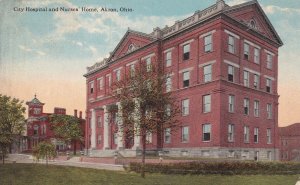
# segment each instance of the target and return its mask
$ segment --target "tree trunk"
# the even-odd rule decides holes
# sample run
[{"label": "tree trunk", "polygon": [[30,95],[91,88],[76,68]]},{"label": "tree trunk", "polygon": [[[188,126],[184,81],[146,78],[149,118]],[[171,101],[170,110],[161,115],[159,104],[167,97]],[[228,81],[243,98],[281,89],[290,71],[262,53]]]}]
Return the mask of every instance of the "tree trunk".
[{"label": "tree trunk", "polygon": [[76,155],[76,140],[73,140],[73,154]]},{"label": "tree trunk", "polygon": [[145,162],[146,146],[146,134],[143,130],[142,135],[142,160],[141,173],[141,177],[145,178]]}]

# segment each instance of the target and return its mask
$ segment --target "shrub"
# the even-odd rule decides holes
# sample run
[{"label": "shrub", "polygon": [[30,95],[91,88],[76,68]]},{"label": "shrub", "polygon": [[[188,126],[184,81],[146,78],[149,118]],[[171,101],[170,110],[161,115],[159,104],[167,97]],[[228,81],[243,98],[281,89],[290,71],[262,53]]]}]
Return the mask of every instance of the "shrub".
[{"label": "shrub", "polygon": [[[235,161],[219,162],[200,162],[195,161],[195,162],[174,163],[164,164],[145,164],[145,171],[151,173],[176,174],[219,174],[230,175],[241,174],[245,175],[266,174],[271,174],[269,175],[278,174],[300,174],[300,163],[275,162],[244,162],[246,161],[240,162]],[[140,172],[141,170],[141,163],[132,162],[129,166],[129,171]]]}]

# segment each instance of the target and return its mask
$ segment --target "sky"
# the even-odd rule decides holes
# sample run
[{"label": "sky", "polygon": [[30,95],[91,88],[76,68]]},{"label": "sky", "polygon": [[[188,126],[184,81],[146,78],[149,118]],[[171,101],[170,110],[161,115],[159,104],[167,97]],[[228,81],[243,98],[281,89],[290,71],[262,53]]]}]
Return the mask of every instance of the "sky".
[{"label": "sky", "polygon": [[[54,107],[65,107],[68,114],[73,114],[74,109],[85,112],[86,88],[84,75],[86,71],[86,67],[90,66],[108,56],[109,52],[113,51],[119,41],[126,32],[128,28],[147,33],[153,32],[153,28],[173,25],[176,20],[181,20],[191,15],[197,10],[202,10],[215,3],[217,0],[184,0],[167,0],[163,1],[159,0],[75,0],[0,0],[0,93],[21,99],[25,102],[31,100],[36,92],[38,100],[45,103],[44,112],[53,112]],[[300,4],[299,0],[258,0],[285,45],[279,49],[279,78],[278,82],[279,100],[279,126],[286,126],[300,121],[300,41]],[[54,8],[58,7],[73,8],[97,8],[102,7],[119,9],[124,8],[134,10],[125,12],[76,12],[51,11],[44,12],[20,11],[25,7],[36,8]],[[248,0],[225,0],[226,4],[230,5],[240,4]]]}]

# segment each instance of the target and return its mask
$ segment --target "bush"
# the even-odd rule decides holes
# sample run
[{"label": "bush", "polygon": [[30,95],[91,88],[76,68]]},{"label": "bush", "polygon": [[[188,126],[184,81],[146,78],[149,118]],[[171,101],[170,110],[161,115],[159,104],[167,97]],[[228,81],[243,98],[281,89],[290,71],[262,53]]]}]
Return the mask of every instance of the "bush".
[{"label": "bush", "polygon": [[[195,161],[195,162],[174,163],[164,164],[145,164],[145,171],[151,173],[176,174],[213,174],[236,175],[245,175],[266,174],[272,175],[279,174],[277,175],[284,174],[300,174],[300,163],[275,162],[239,162],[235,161],[219,162],[200,162]],[[140,173],[141,169],[141,163],[132,162],[129,166],[129,170]]]}]

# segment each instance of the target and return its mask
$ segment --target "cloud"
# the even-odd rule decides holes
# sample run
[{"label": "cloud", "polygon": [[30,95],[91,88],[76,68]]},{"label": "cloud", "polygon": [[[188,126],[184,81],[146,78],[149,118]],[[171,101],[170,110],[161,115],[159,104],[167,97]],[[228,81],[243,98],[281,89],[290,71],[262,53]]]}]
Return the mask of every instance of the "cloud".
[{"label": "cloud", "polygon": [[97,53],[97,48],[93,46],[89,46],[88,48],[93,54],[94,55],[98,54]]},{"label": "cloud", "polygon": [[233,6],[239,4],[245,3],[246,2],[250,0],[231,0],[226,3],[227,4],[230,6]]},{"label": "cloud", "polygon": [[300,14],[300,9],[292,8],[281,7],[273,5],[269,5],[265,6],[262,6],[262,7],[267,14],[273,14],[277,12],[287,13],[290,14],[295,13]]},{"label": "cloud", "polygon": [[23,45],[19,45],[18,47],[22,50],[27,52],[31,52],[33,50]]},{"label": "cloud", "polygon": [[82,42],[76,42],[76,46],[77,45],[82,47],[83,46]]},{"label": "cloud", "polygon": [[47,55],[46,54],[46,53],[42,51],[36,51],[37,54],[41,56]]}]

